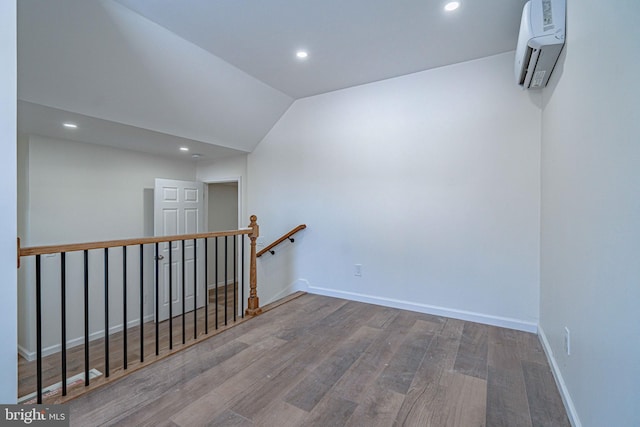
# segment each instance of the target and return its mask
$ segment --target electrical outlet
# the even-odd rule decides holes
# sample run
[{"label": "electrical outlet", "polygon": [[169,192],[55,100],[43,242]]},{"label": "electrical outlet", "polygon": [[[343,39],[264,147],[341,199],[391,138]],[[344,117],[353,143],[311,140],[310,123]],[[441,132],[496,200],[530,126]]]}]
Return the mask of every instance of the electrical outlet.
[{"label": "electrical outlet", "polygon": [[362,265],[360,264],[355,264],[354,267],[354,275],[360,277],[362,276]]},{"label": "electrical outlet", "polygon": [[568,327],[565,327],[564,342],[565,351],[568,356],[571,354],[571,342],[570,331]]}]

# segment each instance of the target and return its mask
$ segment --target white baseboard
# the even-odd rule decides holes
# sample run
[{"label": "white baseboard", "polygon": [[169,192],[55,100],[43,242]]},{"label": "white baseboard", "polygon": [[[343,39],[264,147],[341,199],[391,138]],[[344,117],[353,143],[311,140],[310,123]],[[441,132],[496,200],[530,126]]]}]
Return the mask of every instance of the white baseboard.
[{"label": "white baseboard", "polygon": [[306,280],[301,279],[295,281],[272,297],[268,300],[266,300],[261,304],[265,305],[283,298],[295,292],[299,291],[303,291],[308,292],[309,285]]},{"label": "white baseboard", "polygon": [[[21,345],[18,345],[18,353],[28,361],[36,360],[36,351],[29,351]],[[60,344],[56,344],[42,349],[42,355],[43,357],[60,352],[62,348]],[[67,341],[67,349],[84,344],[84,337],[82,336]],[[89,340],[90,342],[104,337],[104,330],[100,330],[94,332],[89,335]],[[109,327],[109,335],[119,332],[123,330],[122,324]],[[139,319],[135,319],[127,322],[128,328],[131,327],[139,326]],[[144,323],[150,322],[154,320],[155,316],[152,314],[144,317]]]},{"label": "white baseboard", "polygon": [[[236,281],[232,278],[233,279],[228,279],[226,282],[226,284],[224,280],[218,282],[217,285],[218,288],[230,285],[233,285]],[[208,286],[208,289],[214,289],[216,288],[216,284],[212,283],[211,282]]]},{"label": "white baseboard", "polygon": [[30,352],[25,348],[22,345],[18,344],[18,354],[28,361],[32,361],[35,360],[35,352]]},{"label": "white baseboard", "polygon": [[[310,286],[305,280],[299,280],[296,282],[297,288],[294,290],[301,290],[315,294],[334,297],[373,304],[418,312],[480,323],[522,331],[536,333],[537,331],[537,324],[516,319],[509,318],[436,306],[394,299],[374,296],[332,289]],[[302,285],[306,284],[306,288]]]},{"label": "white baseboard", "polygon": [[573,427],[582,427],[582,425],[563,377],[553,353],[550,344],[547,339],[542,326],[538,326],[538,335],[541,342],[558,388],[560,392],[570,422]]}]

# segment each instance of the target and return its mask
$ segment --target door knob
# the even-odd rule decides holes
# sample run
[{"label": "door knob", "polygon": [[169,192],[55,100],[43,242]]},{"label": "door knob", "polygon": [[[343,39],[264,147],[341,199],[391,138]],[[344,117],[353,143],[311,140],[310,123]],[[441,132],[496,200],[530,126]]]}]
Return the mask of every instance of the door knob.
[{"label": "door knob", "polygon": [[154,258],[157,260],[163,260],[164,258],[164,256],[163,255],[159,255]]}]

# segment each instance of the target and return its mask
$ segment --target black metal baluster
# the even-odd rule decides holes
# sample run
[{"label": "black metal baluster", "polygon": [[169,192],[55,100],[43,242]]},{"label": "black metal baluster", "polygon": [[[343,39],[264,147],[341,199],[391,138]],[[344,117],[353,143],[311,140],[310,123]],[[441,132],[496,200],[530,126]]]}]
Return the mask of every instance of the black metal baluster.
[{"label": "black metal baluster", "polygon": [[[197,312],[198,304],[198,239],[193,239],[193,310]],[[209,326],[207,322],[207,311],[205,308],[204,317],[204,333],[206,334],[209,330]]]},{"label": "black metal baluster", "polygon": [[181,267],[182,275],[182,288],[181,286],[182,294],[181,298],[182,300],[182,344],[184,345],[186,341],[185,338],[186,329],[185,326],[185,240],[181,240],[182,258],[182,263]]},{"label": "black metal baluster", "polygon": [[156,241],[155,246],[155,353],[157,357],[159,354],[159,298],[158,294],[159,288],[159,255],[160,257],[159,249],[159,245]]},{"label": "black metal baluster", "polygon": [[140,312],[139,316],[140,322],[140,363],[144,362],[144,326],[143,328],[144,320],[144,298],[143,263],[144,259],[143,254],[143,246],[141,243],[139,246],[139,258],[140,280],[140,291],[139,300]]},{"label": "black metal baluster", "polygon": [[204,259],[205,265],[205,309],[204,311],[205,315],[205,334],[208,334],[208,303],[209,299],[208,284],[208,243],[209,239],[205,237],[205,255]]},{"label": "black metal baluster", "polygon": [[193,309],[194,315],[194,339],[198,338],[197,337],[197,239],[194,239],[194,305]]},{"label": "black metal baluster", "polygon": [[42,325],[41,280],[41,255],[36,255],[36,336],[37,344],[36,353],[37,397],[37,403],[42,405],[42,329],[41,331]]},{"label": "black metal baluster", "polygon": [[61,256],[61,365],[62,387],[62,395],[67,396],[67,372],[66,353],[67,349],[66,328],[66,253],[62,251]]},{"label": "black metal baluster", "polygon": [[237,287],[238,283],[237,276],[237,236],[233,236],[233,259],[234,263],[233,270],[233,300],[234,300],[233,307],[234,313],[233,317],[235,322],[237,319]]},{"label": "black metal baluster", "polygon": [[123,369],[127,370],[128,364],[127,356],[128,352],[128,341],[127,330],[128,332],[127,323],[127,247],[123,245]]},{"label": "black metal baluster", "polygon": [[[198,241],[195,239],[193,239],[193,250],[195,251],[193,255],[193,285],[194,293],[197,293],[198,285],[198,250],[197,252],[198,245]],[[209,299],[209,293],[207,287],[207,281],[205,273],[204,286],[204,331],[205,335],[209,333],[209,304],[207,303]],[[207,264],[207,259],[205,256],[204,266],[206,274]],[[197,297],[194,297],[194,305],[197,301]],[[205,240],[205,254],[207,249],[206,242]]]},{"label": "black metal baluster", "polygon": [[215,280],[214,284],[215,290],[215,328],[217,331],[218,327],[218,238],[216,235],[215,240]]},{"label": "black metal baluster", "polygon": [[241,270],[242,274],[241,279],[241,315],[243,319],[245,315],[245,309],[244,305],[245,299],[245,291],[244,293],[245,287],[245,236],[241,234]]},{"label": "black metal baluster", "polygon": [[109,259],[108,248],[104,248],[104,335],[105,367],[105,377],[109,377],[110,373],[109,364]]},{"label": "black metal baluster", "polygon": [[224,313],[225,327],[228,323],[228,266],[228,236],[225,236],[224,246],[225,250],[224,259]]},{"label": "black metal baluster", "polygon": [[88,260],[88,250],[84,250],[84,354],[85,362],[85,386],[88,386],[90,381],[89,380],[89,283]]},{"label": "black metal baluster", "polygon": [[173,281],[172,280],[172,242],[168,242],[169,256],[169,349],[171,350],[173,347],[173,330],[172,328],[173,324],[172,307],[173,303],[172,286]]}]

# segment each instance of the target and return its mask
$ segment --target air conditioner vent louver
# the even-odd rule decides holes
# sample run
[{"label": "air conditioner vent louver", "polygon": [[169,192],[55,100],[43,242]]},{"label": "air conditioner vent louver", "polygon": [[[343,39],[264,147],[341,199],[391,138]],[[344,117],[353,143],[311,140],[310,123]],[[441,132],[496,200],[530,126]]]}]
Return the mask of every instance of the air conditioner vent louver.
[{"label": "air conditioner vent louver", "polygon": [[541,88],[546,86],[564,45],[565,36],[566,0],[530,0],[524,5],[516,53],[514,70],[517,84],[524,88]]}]

